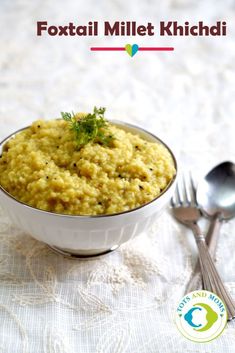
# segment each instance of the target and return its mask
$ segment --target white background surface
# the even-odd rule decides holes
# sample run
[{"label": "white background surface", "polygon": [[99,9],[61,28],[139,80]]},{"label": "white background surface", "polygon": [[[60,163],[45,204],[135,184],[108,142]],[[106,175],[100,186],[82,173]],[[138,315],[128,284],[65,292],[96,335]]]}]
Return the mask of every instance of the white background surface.
[{"label": "white background surface", "polygon": [[[205,174],[212,166],[224,160],[235,160],[234,136],[235,130],[235,45],[235,4],[233,0],[219,1],[166,0],[162,1],[88,1],[2,0],[0,4],[0,139],[39,118],[45,119],[58,117],[61,111],[90,111],[94,105],[107,107],[107,117],[135,123],[148,129],[170,144],[178,156],[182,170],[191,169],[195,175]],[[77,262],[66,260],[48,251],[46,247],[12,227],[4,214],[0,219],[0,352],[56,352],[109,353],[206,352],[235,352],[235,323],[230,324],[221,337],[214,341],[203,345],[190,342],[178,333],[172,320],[172,315],[178,301],[183,294],[195,260],[191,255],[193,244],[189,233],[179,225],[165,212],[150,232],[125,245],[115,253],[99,261]],[[190,21],[194,25],[199,19],[210,25],[219,20],[227,20],[228,35],[224,37],[166,37],[104,38],[101,32],[99,37],[70,38],[36,37],[36,22],[45,20],[55,25],[71,22],[85,24],[90,20],[107,21],[136,20],[139,24],[154,23],[157,29],[160,20]],[[218,251],[218,267],[235,298],[234,251],[235,247],[234,222],[229,222],[223,226]],[[142,46],[175,46],[175,52],[139,52],[131,59],[125,52],[107,53],[89,52],[90,46],[123,46],[128,43],[136,43]]]}]

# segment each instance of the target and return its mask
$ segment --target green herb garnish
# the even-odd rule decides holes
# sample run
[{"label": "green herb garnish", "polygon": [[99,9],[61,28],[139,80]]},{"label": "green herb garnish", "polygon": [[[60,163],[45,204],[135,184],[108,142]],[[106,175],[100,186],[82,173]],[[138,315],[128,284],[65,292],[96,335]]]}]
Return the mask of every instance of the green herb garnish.
[{"label": "green herb garnish", "polygon": [[93,113],[89,113],[83,117],[80,117],[72,112],[72,113],[65,112],[61,112],[62,118],[70,123],[70,128],[74,131],[77,144],[79,149],[88,143],[92,141],[104,145],[108,146],[113,139],[114,139],[113,135],[109,133],[108,128],[108,121],[104,118],[105,108],[98,108],[94,107]]}]

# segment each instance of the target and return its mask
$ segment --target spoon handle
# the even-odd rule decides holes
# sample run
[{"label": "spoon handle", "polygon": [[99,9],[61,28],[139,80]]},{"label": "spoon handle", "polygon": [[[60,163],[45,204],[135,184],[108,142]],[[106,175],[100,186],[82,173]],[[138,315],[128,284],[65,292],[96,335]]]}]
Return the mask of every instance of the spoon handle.
[{"label": "spoon handle", "polygon": [[[216,251],[219,235],[220,228],[221,226],[221,222],[217,214],[211,220],[209,228],[206,237],[206,242],[211,256],[214,260],[215,262],[215,257]],[[200,262],[198,259],[192,274],[189,282],[186,288],[186,293],[187,293],[191,292],[200,288],[204,288],[204,283],[202,283],[202,279],[200,267]]]},{"label": "spoon handle", "polygon": [[228,320],[232,320],[235,316],[235,305],[232,298],[223,283],[217,270],[209,251],[205,241],[205,238],[197,227],[193,227],[192,229],[194,233],[195,239],[198,247],[199,253],[199,257],[203,282],[205,289],[214,293],[218,295],[224,303],[227,309]]},{"label": "spoon handle", "polygon": [[210,253],[213,259],[215,260],[216,249],[217,247],[219,235],[220,230],[222,221],[220,219],[218,215],[215,215],[211,220],[209,228],[207,234],[206,238],[206,242],[208,246]]}]

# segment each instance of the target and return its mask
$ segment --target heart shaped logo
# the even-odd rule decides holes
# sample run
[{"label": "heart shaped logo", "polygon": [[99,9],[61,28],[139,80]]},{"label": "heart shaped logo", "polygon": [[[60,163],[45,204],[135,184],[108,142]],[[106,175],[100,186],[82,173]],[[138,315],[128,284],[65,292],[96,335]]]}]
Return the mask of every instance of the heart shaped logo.
[{"label": "heart shaped logo", "polygon": [[126,52],[132,57],[138,52],[139,46],[136,44],[130,45],[132,44],[126,44],[125,47]]}]

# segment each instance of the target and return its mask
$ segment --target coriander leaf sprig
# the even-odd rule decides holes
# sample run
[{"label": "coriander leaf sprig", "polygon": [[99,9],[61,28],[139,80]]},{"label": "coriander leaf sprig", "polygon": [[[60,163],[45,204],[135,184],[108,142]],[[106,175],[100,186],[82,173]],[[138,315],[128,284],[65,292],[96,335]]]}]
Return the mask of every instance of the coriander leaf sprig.
[{"label": "coriander leaf sprig", "polygon": [[74,131],[77,144],[79,149],[88,143],[92,141],[105,145],[109,145],[114,138],[112,134],[108,133],[108,123],[104,117],[105,108],[98,108],[94,107],[93,113],[89,113],[83,117],[79,117],[72,112],[72,113],[65,112],[61,112],[62,118],[66,121],[70,123],[70,128]]}]

